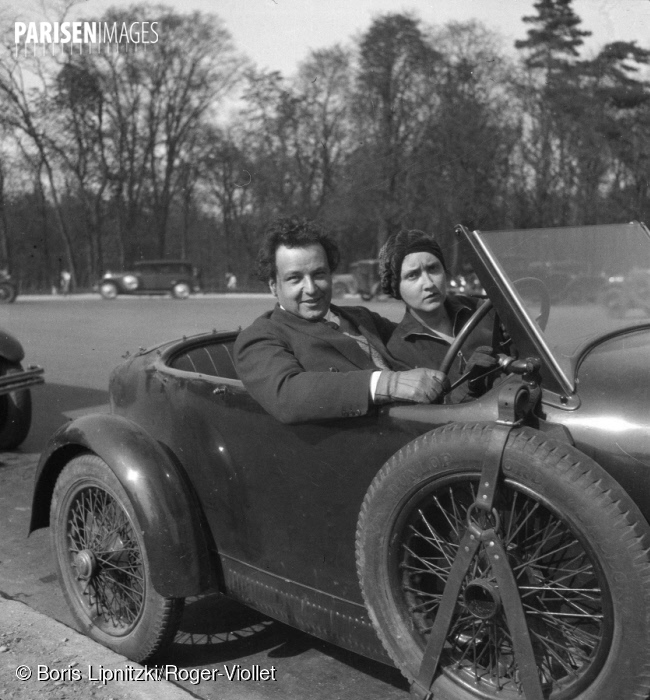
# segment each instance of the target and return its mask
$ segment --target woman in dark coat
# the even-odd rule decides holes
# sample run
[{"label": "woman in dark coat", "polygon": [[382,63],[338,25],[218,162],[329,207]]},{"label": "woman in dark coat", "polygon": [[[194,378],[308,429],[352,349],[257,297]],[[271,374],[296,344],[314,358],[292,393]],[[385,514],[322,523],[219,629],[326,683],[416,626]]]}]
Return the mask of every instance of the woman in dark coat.
[{"label": "woman in dark coat", "polygon": [[[387,346],[392,356],[413,368],[420,367],[438,369],[455,336],[477,308],[478,299],[448,293],[446,264],[440,247],[433,237],[419,230],[403,230],[390,237],[380,252],[380,269],[382,290],[393,298],[404,301],[406,308],[404,317],[393,333]],[[453,403],[478,396],[486,391],[486,378],[498,364],[491,347],[493,315],[489,314],[471,334],[448,372],[451,383],[469,371],[469,381],[452,394],[451,399]]]}]

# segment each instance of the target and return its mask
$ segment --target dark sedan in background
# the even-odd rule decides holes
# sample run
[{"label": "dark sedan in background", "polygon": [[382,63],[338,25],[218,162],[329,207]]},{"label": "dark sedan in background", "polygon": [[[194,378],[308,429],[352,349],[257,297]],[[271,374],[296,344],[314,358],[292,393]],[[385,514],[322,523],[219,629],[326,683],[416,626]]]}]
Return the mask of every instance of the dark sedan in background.
[{"label": "dark sedan in background", "polygon": [[183,299],[201,291],[201,276],[199,268],[186,261],[164,260],[152,260],[135,262],[130,270],[115,273],[109,271],[105,273],[99,285],[99,292],[104,299],[114,300],[119,294],[171,294],[174,298]]}]

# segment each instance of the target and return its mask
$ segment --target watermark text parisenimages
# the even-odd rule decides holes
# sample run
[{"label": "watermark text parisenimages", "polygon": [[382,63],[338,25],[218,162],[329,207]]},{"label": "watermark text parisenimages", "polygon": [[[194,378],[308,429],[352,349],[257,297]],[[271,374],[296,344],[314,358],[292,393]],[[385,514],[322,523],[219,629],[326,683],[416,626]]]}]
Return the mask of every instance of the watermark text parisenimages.
[{"label": "watermark text parisenimages", "polygon": [[89,51],[112,47],[132,48],[159,43],[159,22],[155,21],[112,22],[98,21],[68,21],[64,22],[14,22],[14,38],[16,50],[22,49],[25,53],[29,49],[33,52],[39,47],[59,47],[63,49],[67,46],[71,52],[75,46],[81,51],[85,45]]}]

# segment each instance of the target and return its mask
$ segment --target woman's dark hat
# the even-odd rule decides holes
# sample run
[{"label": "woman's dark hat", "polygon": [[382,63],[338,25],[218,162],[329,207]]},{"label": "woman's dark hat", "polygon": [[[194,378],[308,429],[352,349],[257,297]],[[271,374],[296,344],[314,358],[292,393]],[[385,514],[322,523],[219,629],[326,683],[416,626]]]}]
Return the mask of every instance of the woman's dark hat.
[{"label": "woman's dark hat", "polygon": [[402,230],[390,236],[379,252],[379,268],[382,290],[386,294],[396,299],[401,299],[399,290],[401,275],[401,267],[404,259],[408,254],[416,252],[429,252],[439,259],[446,273],[447,269],[442,250],[436,240],[430,235],[420,230]]}]

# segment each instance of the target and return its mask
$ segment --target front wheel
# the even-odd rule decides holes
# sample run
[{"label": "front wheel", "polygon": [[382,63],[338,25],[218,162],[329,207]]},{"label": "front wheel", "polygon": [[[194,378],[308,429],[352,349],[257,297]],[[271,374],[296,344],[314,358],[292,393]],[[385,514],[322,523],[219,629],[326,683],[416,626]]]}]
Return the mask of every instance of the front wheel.
[{"label": "front wheel", "polygon": [[[0,396],[0,450],[11,450],[19,446],[26,438],[30,430],[32,419],[32,408],[31,393],[29,389],[21,389]],[[22,372],[24,368],[19,364],[0,359],[0,376]]]},{"label": "front wheel", "polygon": [[175,284],[172,289],[172,296],[177,299],[187,299],[190,295],[191,290],[189,285],[185,282],[181,282]]},{"label": "front wheel", "polygon": [[[646,698],[650,687],[650,583],[650,529],[632,500],[601,467],[571,446],[546,438],[536,431],[524,428],[511,431],[504,452],[502,474],[495,501],[497,530],[516,581],[544,698],[555,700],[609,700],[613,698]],[[405,676],[413,682],[417,675],[450,571],[468,526],[468,511],[476,499],[482,464],[493,428],[484,424],[437,429],[402,448],[378,473],[364,501],[357,531],[357,563],[362,589],[371,619],[386,649]],[[433,687],[435,700],[522,700],[521,675],[497,582],[485,549],[489,543],[480,545],[461,586]]]},{"label": "front wheel", "polygon": [[85,454],[70,461],[60,474],[53,493],[50,516],[52,548],[54,552],[59,579],[72,614],[82,632],[100,643],[137,662],[144,662],[162,650],[173,638],[179,624],[184,602],[182,598],[166,598],[156,593],[151,582],[150,567],[141,529],[125,490],[105,462],[95,455]]}]

